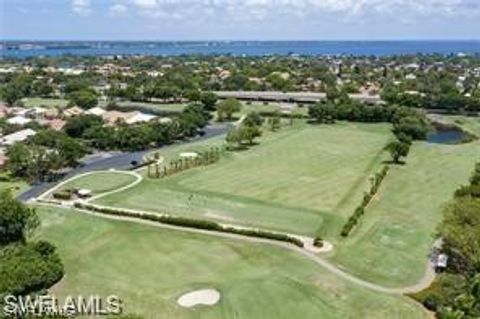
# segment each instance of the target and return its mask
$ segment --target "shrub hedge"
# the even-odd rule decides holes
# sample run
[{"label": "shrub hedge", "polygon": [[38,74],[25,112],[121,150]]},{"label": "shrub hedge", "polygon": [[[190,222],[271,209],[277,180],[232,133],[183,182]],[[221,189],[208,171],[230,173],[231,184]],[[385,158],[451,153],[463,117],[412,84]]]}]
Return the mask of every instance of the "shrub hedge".
[{"label": "shrub hedge", "polygon": [[385,165],[380,172],[378,172],[373,176],[372,181],[371,187],[369,191],[365,193],[361,204],[356,208],[354,212],[349,218],[342,228],[340,235],[343,237],[347,237],[351,232],[354,227],[358,224],[360,218],[364,215],[366,206],[367,207],[371,200],[377,192],[383,180],[387,174],[389,170],[389,166]]},{"label": "shrub hedge", "polygon": [[303,241],[297,238],[285,234],[253,229],[243,229],[231,227],[225,227],[215,222],[174,216],[134,212],[118,209],[105,207],[101,207],[94,205],[76,202],[74,205],[78,208],[89,210],[104,214],[137,218],[150,221],[177,226],[191,228],[221,232],[241,235],[250,237],[254,237],[286,242],[290,243],[299,247],[303,247]]},{"label": "shrub hedge", "polygon": [[63,190],[55,192],[52,194],[53,198],[61,200],[70,200],[72,197],[72,190],[68,190]]}]

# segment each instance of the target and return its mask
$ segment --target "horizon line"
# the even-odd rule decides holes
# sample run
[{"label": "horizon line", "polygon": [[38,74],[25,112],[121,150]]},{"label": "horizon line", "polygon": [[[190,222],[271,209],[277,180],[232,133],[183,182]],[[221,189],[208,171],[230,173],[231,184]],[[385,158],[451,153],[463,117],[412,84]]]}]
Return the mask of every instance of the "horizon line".
[{"label": "horizon line", "polygon": [[23,38],[12,38],[8,39],[0,39],[0,42],[7,42],[32,41],[39,42],[420,42],[424,41],[435,42],[480,42],[480,38],[426,38],[382,39],[302,39],[45,39]]}]

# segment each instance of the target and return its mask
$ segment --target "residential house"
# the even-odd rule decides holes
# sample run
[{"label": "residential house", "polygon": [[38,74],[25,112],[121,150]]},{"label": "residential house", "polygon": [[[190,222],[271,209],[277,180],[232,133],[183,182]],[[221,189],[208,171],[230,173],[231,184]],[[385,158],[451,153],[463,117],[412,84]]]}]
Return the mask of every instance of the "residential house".
[{"label": "residential house", "polygon": [[152,120],[157,117],[154,115],[148,114],[136,111],[137,112],[132,112],[132,114],[126,121],[127,124],[133,124],[145,122],[148,122]]},{"label": "residential house", "polygon": [[31,118],[38,118],[36,119],[42,118],[44,117],[47,111],[47,109],[42,107],[37,107],[37,106],[29,109],[25,114],[27,116]]},{"label": "residential house", "polygon": [[7,119],[7,123],[13,125],[20,125],[22,126],[27,124],[31,122],[32,120],[20,115]]},{"label": "residential house", "polygon": [[56,118],[58,119],[49,119],[41,120],[38,122],[42,125],[43,125],[47,126],[54,130],[58,131],[62,130],[65,125],[66,125],[66,121]]},{"label": "residential house", "polygon": [[91,115],[101,116],[107,111],[100,107],[95,107],[86,111],[85,113]]},{"label": "residential house", "polygon": [[126,122],[129,117],[131,116],[131,112],[123,112],[112,110],[114,111],[109,111],[102,113],[102,117],[107,126],[112,126],[118,123],[119,122]]},{"label": "residential house", "polygon": [[119,122],[123,122],[127,124],[134,124],[138,123],[151,121],[153,119],[157,117],[150,114],[143,113],[138,111],[131,112],[111,111],[107,111],[102,114],[102,117],[106,124],[111,126],[116,124]]},{"label": "residential house", "polygon": [[24,130],[18,131],[14,133],[1,137],[0,138],[0,145],[7,146],[13,145],[15,143],[24,141],[31,136],[37,135],[35,131],[31,129],[26,129]]},{"label": "residential house", "polygon": [[47,119],[54,119],[58,117],[59,116],[59,112],[58,109],[54,108],[48,108],[44,114],[44,117]]},{"label": "residential house", "polygon": [[64,110],[63,113],[65,117],[73,117],[81,115],[84,113],[84,110],[77,106],[74,106],[70,108]]}]

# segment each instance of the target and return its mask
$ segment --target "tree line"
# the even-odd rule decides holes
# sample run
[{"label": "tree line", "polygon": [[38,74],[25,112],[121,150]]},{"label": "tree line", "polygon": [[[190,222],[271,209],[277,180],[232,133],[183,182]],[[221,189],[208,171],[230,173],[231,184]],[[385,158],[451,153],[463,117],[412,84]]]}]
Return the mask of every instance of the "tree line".
[{"label": "tree line", "polygon": [[29,240],[29,236],[39,226],[39,220],[35,209],[27,206],[13,198],[12,194],[8,191],[5,191],[0,194],[0,307],[4,300],[4,296],[9,294],[18,295],[27,295],[50,287],[57,282],[63,277],[64,271],[63,265],[55,247],[47,241],[40,240],[35,242]]},{"label": "tree line", "polygon": [[343,94],[330,99],[326,102],[321,102],[309,107],[308,113],[313,123],[333,124],[338,120],[362,122],[372,123],[387,122],[393,125],[392,131],[397,139],[390,142],[385,148],[390,154],[394,163],[399,164],[402,157],[407,157],[413,140],[424,140],[431,129],[430,124],[423,113],[414,109],[403,106],[393,105],[389,104],[385,105],[370,105],[353,100]]},{"label": "tree line", "polygon": [[162,178],[193,168],[197,167],[210,165],[215,163],[219,161],[221,156],[221,150],[217,147],[213,147],[208,150],[202,152],[196,153],[191,157],[180,158],[171,160],[169,164],[161,166],[161,163],[159,163],[160,155],[157,153],[154,154],[154,158],[149,160],[152,163],[148,165],[147,169],[147,176],[153,178]]},{"label": "tree line", "polygon": [[210,116],[201,105],[193,104],[187,107],[176,117],[169,122],[165,123],[154,121],[132,125],[120,123],[116,126],[105,126],[102,118],[94,115],[83,115],[69,119],[61,133],[47,128],[43,130],[23,143],[16,143],[7,148],[6,154],[8,157],[7,168],[14,176],[24,178],[31,182],[49,180],[56,177],[63,168],[72,168],[78,166],[81,158],[94,149],[99,150],[110,150],[137,151],[169,144],[201,133],[201,129],[207,124]]},{"label": "tree line", "polygon": [[480,192],[480,163],[477,163],[468,185],[460,187],[455,193],[454,200],[445,208],[443,219],[438,228],[438,235],[443,241],[441,251],[449,257],[446,271],[438,276],[436,282],[428,289],[413,296],[416,299],[420,301],[429,309],[436,312],[437,318],[442,319],[473,319],[480,318]]}]

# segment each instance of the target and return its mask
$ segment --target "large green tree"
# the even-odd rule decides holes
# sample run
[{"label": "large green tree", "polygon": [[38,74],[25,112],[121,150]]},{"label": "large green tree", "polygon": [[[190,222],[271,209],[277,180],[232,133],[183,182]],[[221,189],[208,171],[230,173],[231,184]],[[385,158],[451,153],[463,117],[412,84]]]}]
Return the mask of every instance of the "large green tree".
[{"label": "large green tree", "polygon": [[224,100],[217,104],[216,109],[217,107],[217,117],[219,121],[228,120],[229,122],[232,118],[232,115],[237,112],[241,111],[241,104],[238,100],[233,98],[229,98]]},{"label": "large green tree", "polygon": [[397,164],[401,163],[400,159],[407,156],[409,152],[410,148],[410,144],[399,140],[395,140],[387,144],[385,148],[390,154],[393,162]]},{"label": "large green tree", "polygon": [[35,209],[29,207],[14,199],[10,191],[4,191],[0,193],[0,245],[3,245],[18,241],[25,242],[29,233],[38,226],[39,222]]},{"label": "large green tree", "polygon": [[71,104],[73,104],[85,109],[88,109],[94,107],[98,104],[98,100],[97,95],[93,90],[85,89],[77,91],[74,91],[68,94],[68,98]]}]

